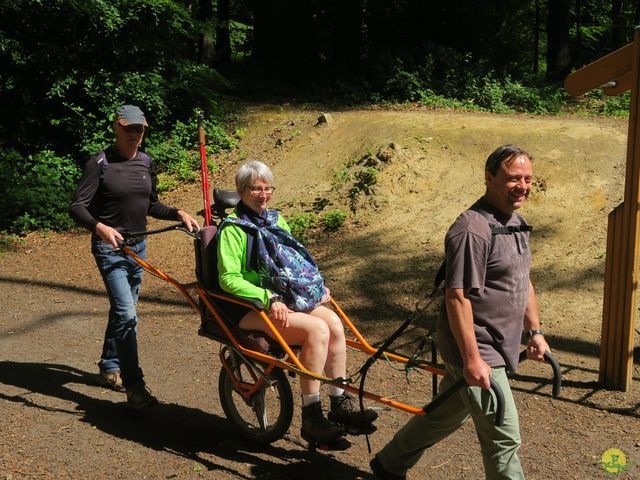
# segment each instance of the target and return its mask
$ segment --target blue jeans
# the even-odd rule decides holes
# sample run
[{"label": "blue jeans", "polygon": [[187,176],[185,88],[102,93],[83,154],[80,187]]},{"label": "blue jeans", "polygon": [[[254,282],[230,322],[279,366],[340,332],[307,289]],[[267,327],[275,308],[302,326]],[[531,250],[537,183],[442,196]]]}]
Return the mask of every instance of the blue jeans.
[{"label": "blue jeans", "polygon": [[[116,370],[120,370],[124,388],[137,388],[144,386],[143,373],[138,361],[137,336],[137,316],[136,307],[141,287],[144,270],[136,263],[121,251],[102,241],[98,241],[92,244],[92,252],[99,270],[102,276],[110,301],[109,317],[104,339],[102,355],[99,364],[101,371],[108,372]],[[132,251],[142,259],[146,259],[146,244],[144,240],[130,247]]]}]

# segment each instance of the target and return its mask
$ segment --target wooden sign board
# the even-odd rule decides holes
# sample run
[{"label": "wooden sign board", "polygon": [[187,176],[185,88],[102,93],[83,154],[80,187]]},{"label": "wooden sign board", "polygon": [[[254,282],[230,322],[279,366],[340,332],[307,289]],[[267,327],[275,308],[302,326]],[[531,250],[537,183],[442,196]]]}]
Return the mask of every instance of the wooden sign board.
[{"label": "wooden sign board", "polygon": [[606,95],[618,95],[631,89],[624,202],[610,213],[607,238],[607,246],[599,375],[599,384],[606,388],[625,391],[629,389],[632,379],[635,316],[638,273],[640,182],[640,125],[638,119],[638,98],[640,63],[640,29],[636,28],[633,42],[622,48],[584,67],[568,76],[565,81],[565,88],[572,96],[581,95],[595,88],[603,88]]}]

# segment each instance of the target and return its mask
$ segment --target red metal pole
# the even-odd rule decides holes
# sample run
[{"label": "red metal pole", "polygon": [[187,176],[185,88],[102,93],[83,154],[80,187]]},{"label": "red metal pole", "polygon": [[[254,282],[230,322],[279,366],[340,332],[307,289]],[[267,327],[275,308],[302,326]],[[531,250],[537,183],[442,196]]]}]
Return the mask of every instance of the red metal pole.
[{"label": "red metal pole", "polygon": [[203,112],[198,112],[198,127],[199,141],[201,165],[201,171],[202,185],[204,209],[205,225],[207,228],[211,223],[211,204],[209,190],[209,185],[207,161],[205,145],[205,136],[203,126],[204,120],[204,116]]}]

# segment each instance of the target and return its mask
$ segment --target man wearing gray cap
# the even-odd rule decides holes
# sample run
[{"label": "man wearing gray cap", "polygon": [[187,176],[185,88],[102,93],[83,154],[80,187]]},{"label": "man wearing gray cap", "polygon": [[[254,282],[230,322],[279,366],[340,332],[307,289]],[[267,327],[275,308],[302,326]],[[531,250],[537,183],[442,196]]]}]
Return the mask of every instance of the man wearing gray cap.
[{"label": "man wearing gray cap", "polygon": [[[133,105],[124,105],[117,110],[113,124],[116,140],[114,145],[91,156],[85,164],[69,212],[79,225],[83,226],[91,232],[92,252],[109,296],[110,310],[99,367],[99,383],[116,391],[126,391],[128,404],[136,410],[156,404],[157,400],[146,387],[138,360],[137,336],[138,322],[136,307],[144,270],[119,248],[118,243],[123,241],[123,233],[145,231],[147,223],[147,215],[160,219],[181,221],[189,231],[199,230],[198,222],[186,212],[163,204],[159,200],[156,190],[157,176],[150,157],[139,149],[148,123],[140,108]],[[146,245],[143,237],[129,248],[140,257],[146,259]]]}]

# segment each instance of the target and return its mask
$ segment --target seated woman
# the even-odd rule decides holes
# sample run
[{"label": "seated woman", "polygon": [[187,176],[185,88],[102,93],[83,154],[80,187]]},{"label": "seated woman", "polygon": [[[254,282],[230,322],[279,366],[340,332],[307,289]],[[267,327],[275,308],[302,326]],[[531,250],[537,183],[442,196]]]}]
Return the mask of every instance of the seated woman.
[{"label": "seated woman", "polygon": [[[308,369],[331,378],[346,377],[346,350],[345,335],[341,320],[334,311],[324,305],[329,299],[329,292],[311,257],[304,247],[291,236],[289,226],[276,210],[266,208],[274,190],[272,172],[263,162],[249,161],[241,165],[234,178],[241,199],[236,209],[222,224],[217,245],[219,284],[224,291],[236,295],[258,299],[267,307],[269,316],[283,338],[291,345],[301,345],[300,361]],[[361,412],[357,400],[342,389],[329,385],[330,405],[329,420],[323,415],[320,399],[320,380],[300,377],[302,396],[302,423],[301,434],[307,441],[330,442],[344,435],[344,430],[332,422],[349,426],[364,427],[370,425],[377,417],[377,413],[369,408]],[[230,313],[244,330],[258,330],[271,334],[265,323],[255,311],[243,308]],[[286,287],[281,280],[274,262],[282,263],[284,255],[293,264],[289,271],[297,271],[300,278],[288,279]],[[297,251],[291,255],[291,248]]]}]

